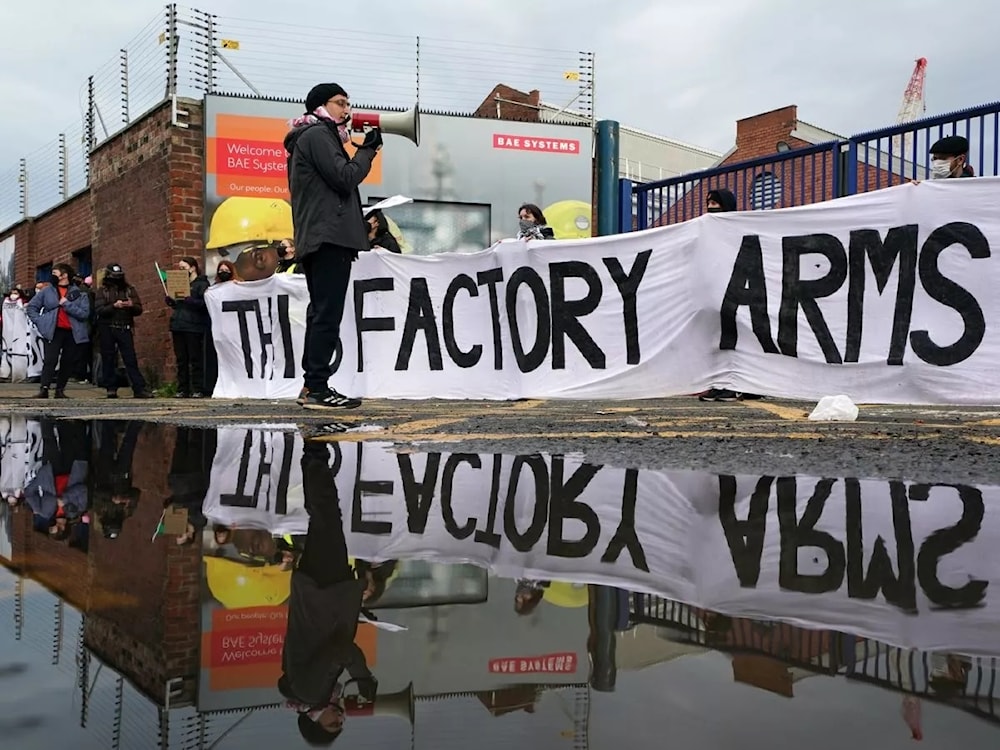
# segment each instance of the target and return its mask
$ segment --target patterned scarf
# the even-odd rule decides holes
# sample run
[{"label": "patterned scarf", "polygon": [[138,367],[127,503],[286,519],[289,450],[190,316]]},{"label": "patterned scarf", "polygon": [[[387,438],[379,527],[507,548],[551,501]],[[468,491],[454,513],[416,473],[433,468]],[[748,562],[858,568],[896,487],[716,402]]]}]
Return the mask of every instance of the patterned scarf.
[{"label": "patterned scarf", "polygon": [[324,121],[336,124],[340,139],[345,145],[350,139],[350,134],[345,123],[337,123],[334,119],[324,107],[320,106],[311,113],[307,113],[289,121],[288,125],[292,128],[315,124]]}]

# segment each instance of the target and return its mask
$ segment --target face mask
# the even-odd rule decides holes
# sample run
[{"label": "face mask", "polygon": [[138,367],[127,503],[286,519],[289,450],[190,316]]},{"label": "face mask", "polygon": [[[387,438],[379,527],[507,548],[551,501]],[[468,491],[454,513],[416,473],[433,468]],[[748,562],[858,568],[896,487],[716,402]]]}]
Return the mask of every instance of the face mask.
[{"label": "face mask", "polygon": [[723,211],[722,207],[716,206],[712,207],[708,207],[707,210],[708,213],[718,213],[723,212]]},{"label": "face mask", "polygon": [[953,170],[951,159],[937,159],[932,161],[931,166],[932,179],[941,179],[950,177]]},{"label": "face mask", "polygon": [[60,281],[60,279],[57,275],[53,274],[52,274],[50,278],[50,283],[54,286],[58,285]]},{"label": "face mask", "polygon": [[232,279],[232,273],[227,271],[219,271],[217,275],[220,281],[228,281]]},{"label": "face mask", "polygon": [[19,294],[14,293],[12,294],[11,294],[9,298],[13,301],[17,301],[19,298]]}]

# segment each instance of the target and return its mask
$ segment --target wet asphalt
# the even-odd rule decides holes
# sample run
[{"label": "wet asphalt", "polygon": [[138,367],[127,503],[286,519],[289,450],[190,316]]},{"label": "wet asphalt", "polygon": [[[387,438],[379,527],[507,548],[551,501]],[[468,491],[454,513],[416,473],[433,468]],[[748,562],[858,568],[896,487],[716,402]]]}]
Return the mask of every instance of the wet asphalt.
[{"label": "wet asphalt", "polygon": [[538,401],[498,402],[426,400],[420,401],[366,401],[359,409],[319,415],[286,401],[133,399],[105,400],[101,390],[72,385],[69,400],[31,400],[32,387],[0,385],[0,406],[11,415],[89,419],[127,419],[208,427],[255,423],[301,425],[306,435],[315,435],[320,424],[340,422],[348,432],[323,439],[392,441],[402,449],[480,452],[573,454],[597,464],[655,469],[688,469],[718,473],[779,476],[790,475],[898,479],[930,483],[1000,484],[1000,408],[960,407],[862,406],[856,422],[828,423],[812,422],[806,419],[814,404],[772,400],[705,404],[692,397],[636,401]]}]

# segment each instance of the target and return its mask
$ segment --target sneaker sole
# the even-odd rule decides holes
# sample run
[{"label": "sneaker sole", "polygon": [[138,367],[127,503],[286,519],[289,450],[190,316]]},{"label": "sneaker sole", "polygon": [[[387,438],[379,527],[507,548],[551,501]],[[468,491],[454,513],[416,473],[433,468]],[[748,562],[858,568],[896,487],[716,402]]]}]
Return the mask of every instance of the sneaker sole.
[{"label": "sneaker sole", "polygon": [[302,404],[303,408],[310,410],[316,410],[321,411],[341,409],[354,409],[360,407],[362,403],[358,403],[347,405],[326,405],[306,402]]}]

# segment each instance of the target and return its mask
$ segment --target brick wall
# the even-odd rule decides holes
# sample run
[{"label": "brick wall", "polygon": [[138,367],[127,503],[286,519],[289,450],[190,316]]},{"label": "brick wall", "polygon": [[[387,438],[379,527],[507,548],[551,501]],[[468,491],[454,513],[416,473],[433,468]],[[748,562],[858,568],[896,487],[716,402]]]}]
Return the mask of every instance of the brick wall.
[{"label": "brick wall", "polygon": [[[777,155],[777,143],[786,142],[792,151],[816,145],[792,136],[798,125],[797,107],[793,105],[740,120],[737,124],[735,149],[719,166],[733,166],[733,171],[698,184],[686,183],[652,192],[650,199],[653,212],[661,217],[654,225],[676,223],[694,218],[704,213],[707,194],[713,188],[726,187],[736,195],[738,210],[751,210],[753,206],[754,180],[764,172],[770,172],[781,184],[775,208],[807,205],[837,197],[837,187],[834,183],[834,158],[832,153],[801,155],[774,164],[746,169],[739,166],[745,161]],[[857,192],[899,184],[903,178],[865,163],[858,163]]]},{"label": "brick wall", "polygon": [[200,257],[203,244],[203,136],[200,104],[186,101],[182,105],[189,113],[189,129],[172,127],[170,104],[153,111],[115,138],[100,146],[91,156],[91,198],[93,245],[95,269],[113,262],[122,264],[131,283],[135,285],[144,303],[144,312],[137,324],[136,345],[140,366],[167,379],[172,379],[173,365],[168,326],[171,310],[164,304],[162,287],[155,273],[154,262],[171,269],[184,254]]},{"label": "brick wall", "polygon": [[90,248],[92,241],[90,229],[89,192],[82,192],[57,207],[38,216],[24,221],[5,231],[4,238],[13,234],[15,238],[15,282],[25,286],[34,286],[37,267],[49,263],[67,262],[76,267],[72,253]]},{"label": "brick wall", "polygon": [[141,495],[134,514],[125,523],[121,534],[116,540],[108,540],[96,534],[91,537],[91,605],[84,637],[87,646],[136,683],[152,698],[161,702],[166,681],[179,677],[184,683],[183,694],[171,701],[178,705],[194,700],[199,664],[201,568],[200,548],[196,545],[178,547],[171,538],[161,537],[150,543],[160,518],[164,501],[170,493],[167,481],[177,429],[166,425],[147,425],[138,438],[133,464],[143,468],[132,475]]},{"label": "brick wall", "polygon": [[[483,101],[475,111],[474,116],[481,118],[533,122],[539,122],[540,91],[534,90],[526,93],[502,84],[498,84]],[[504,101],[497,102],[497,97]]]}]

